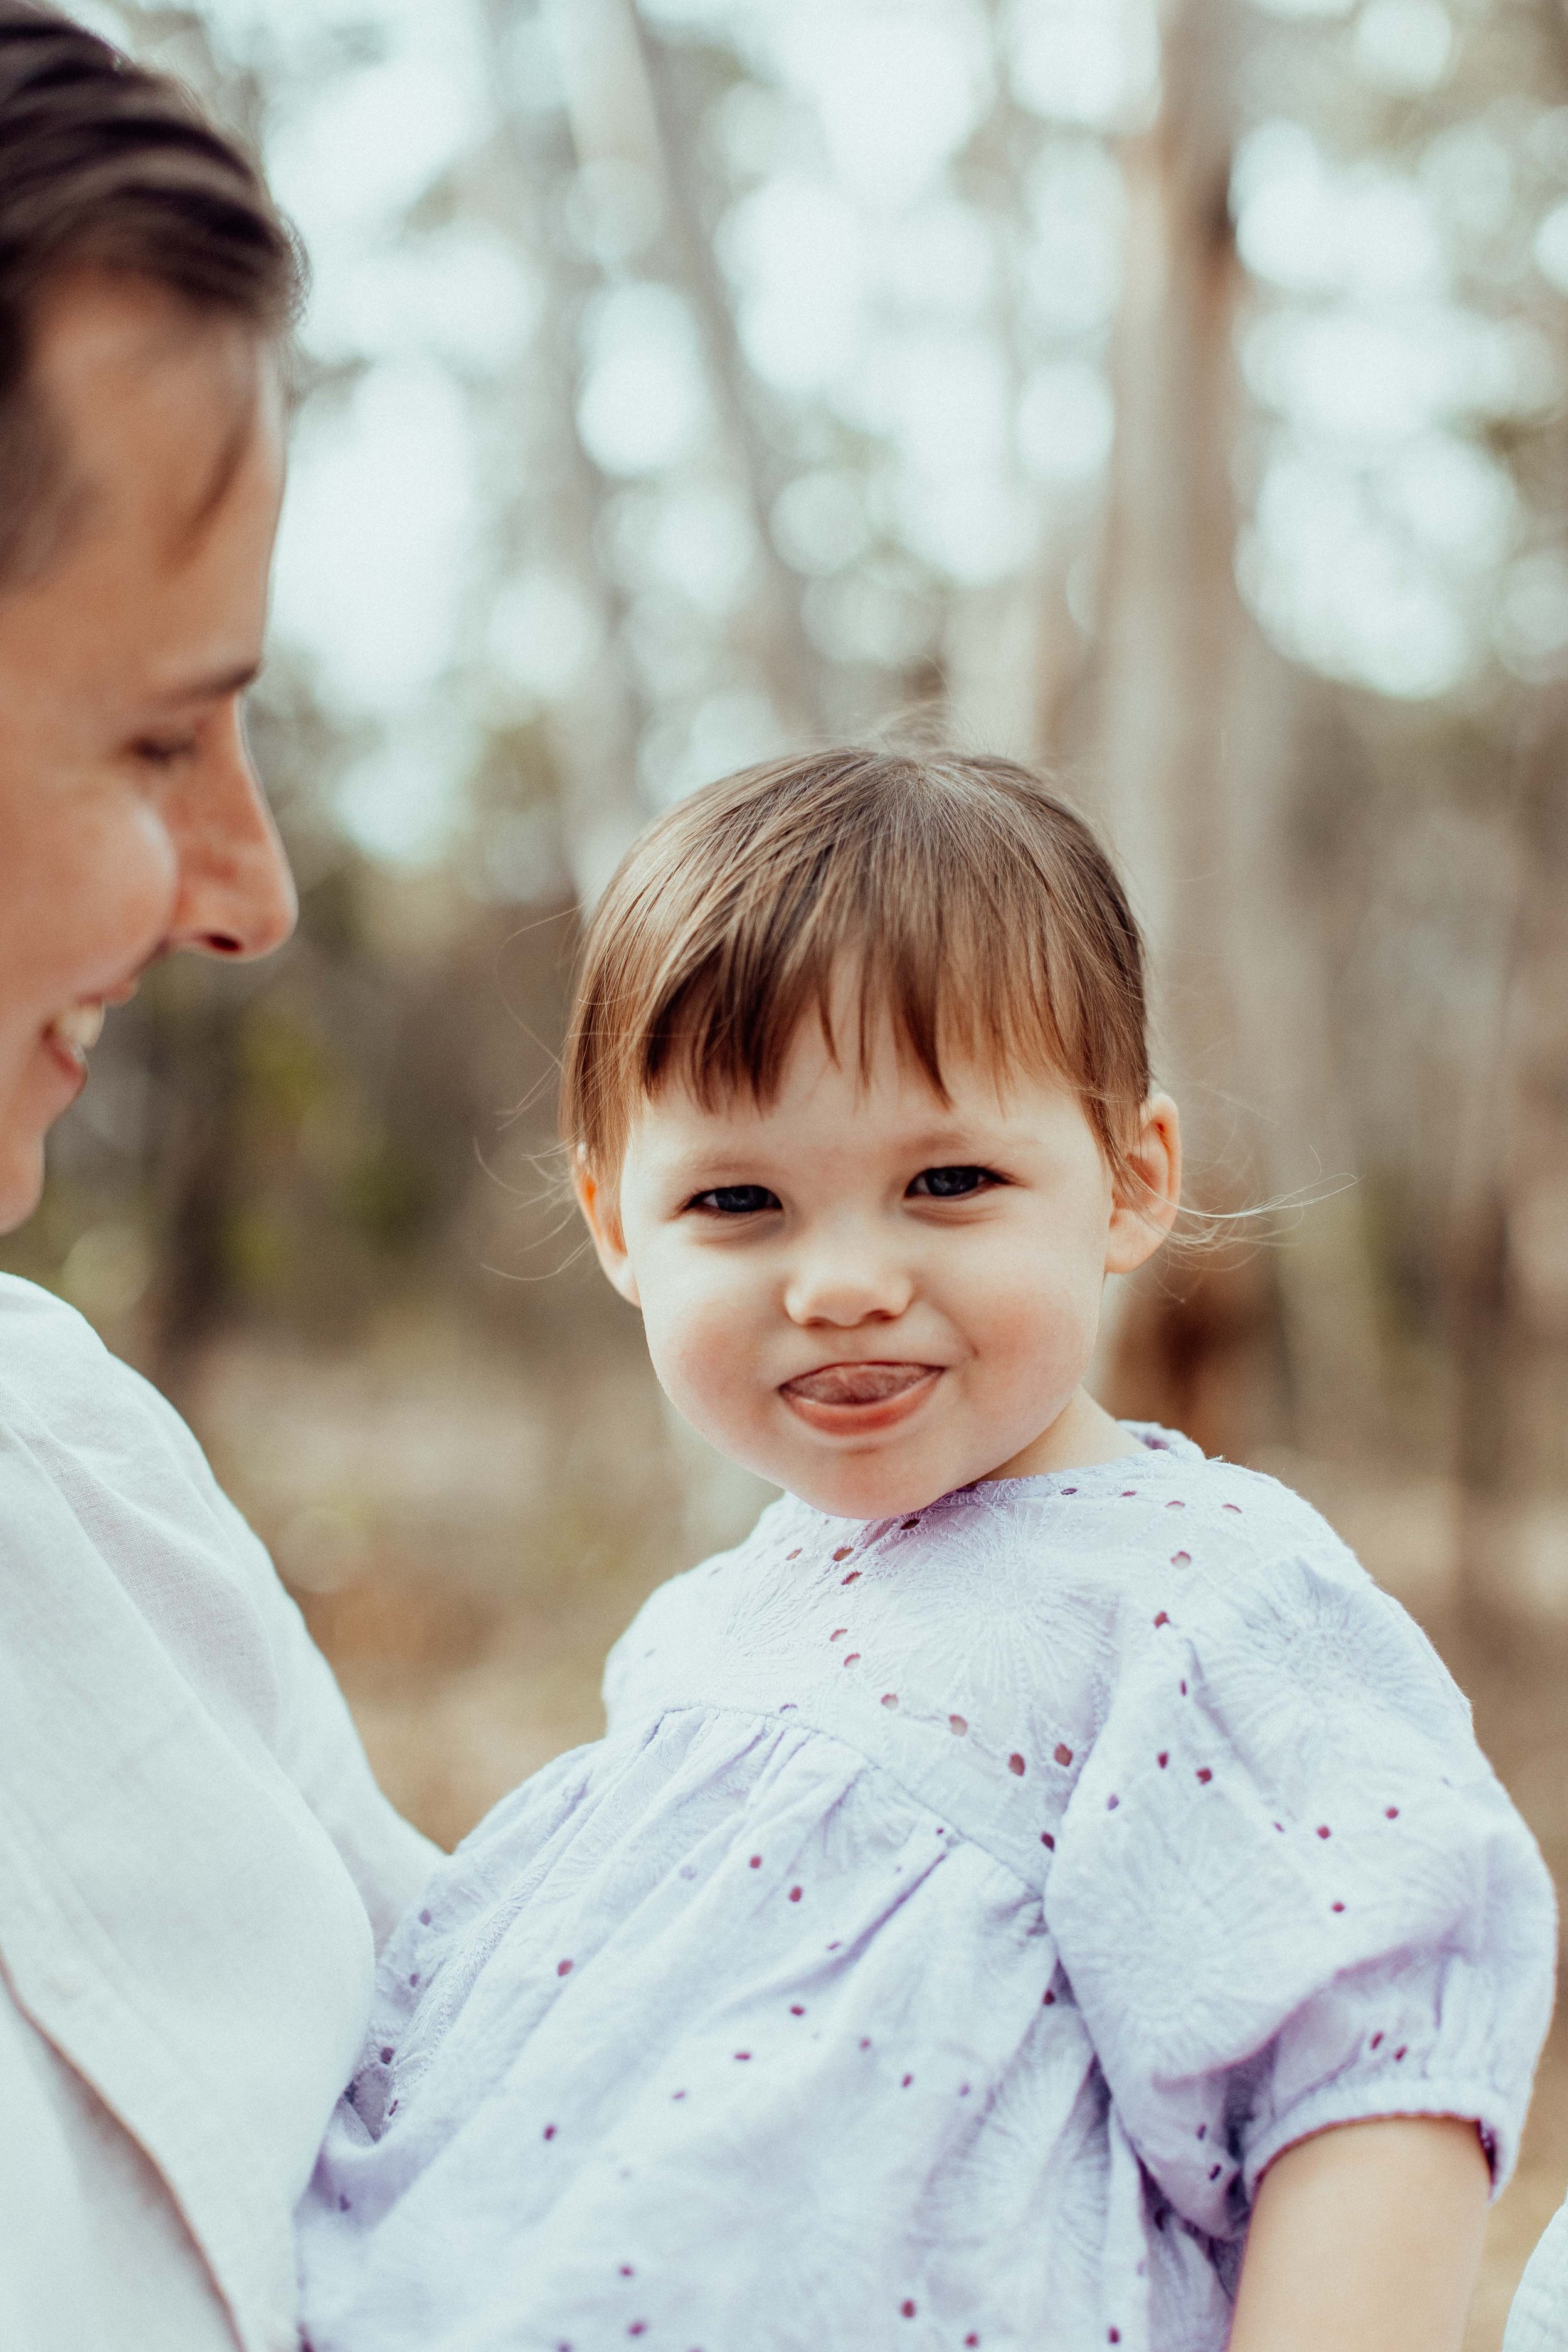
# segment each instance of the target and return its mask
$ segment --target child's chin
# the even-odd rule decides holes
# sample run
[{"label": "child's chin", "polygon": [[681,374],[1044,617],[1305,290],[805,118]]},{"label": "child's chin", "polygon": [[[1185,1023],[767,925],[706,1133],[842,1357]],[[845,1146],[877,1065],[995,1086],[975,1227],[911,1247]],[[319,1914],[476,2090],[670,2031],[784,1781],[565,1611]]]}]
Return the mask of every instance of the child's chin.
[{"label": "child's chin", "polygon": [[847,1463],[838,1465],[802,1465],[799,1476],[786,1476],[782,1482],[802,1499],[827,1516],[869,1520],[898,1517],[924,1508],[948,1490],[951,1483],[929,1470],[923,1474],[905,1465],[896,1472],[890,1465],[880,1470]]}]

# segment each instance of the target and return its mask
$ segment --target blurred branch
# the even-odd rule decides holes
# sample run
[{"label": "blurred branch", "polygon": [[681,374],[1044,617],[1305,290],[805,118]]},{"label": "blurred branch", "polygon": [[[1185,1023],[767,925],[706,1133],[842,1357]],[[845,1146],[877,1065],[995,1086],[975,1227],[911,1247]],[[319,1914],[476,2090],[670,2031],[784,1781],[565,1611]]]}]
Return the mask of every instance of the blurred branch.
[{"label": "blurred branch", "polygon": [[613,0],[631,32],[631,52],[645,80],[671,231],[671,241],[682,280],[700,326],[731,468],[742,488],[754,529],[762,573],[760,602],[764,665],[776,709],[789,733],[797,738],[817,736],[823,722],[816,686],[820,666],[801,623],[798,583],[774,551],[770,521],[773,500],[783,485],[780,453],[758,418],[758,392],[741,350],[731,298],[716,261],[710,226],[703,218],[694,167],[697,126],[683,117],[673,61],[668,45],[650,30],[635,0]]},{"label": "blurred branch", "polygon": [[582,904],[591,906],[647,814],[637,789],[637,758],[646,715],[624,648],[625,598],[604,564],[597,532],[606,487],[576,433],[574,419],[582,384],[577,327],[586,283],[569,264],[552,223],[558,208],[563,154],[548,146],[540,118],[526,114],[510,88],[504,36],[520,22],[542,20],[539,0],[483,0],[482,16],[500,115],[499,154],[502,223],[545,287],[542,323],[523,366],[544,380],[530,407],[527,501],[541,519],[551,556],[569,569],[575,592],[597,618],[600,652],[588,676],[574,691],[551,707],[548,730],[564,790],[563,824],[568,857]]},{"label": "blurred branch", "polygon": [[[1118,425],[1103,582],[1099,674],[1104,817],[1131,880],[1160,986],[1159,1028],[1192,1125],[1194,1197],[1221,1211],[1247,1204],[1260,1180],[1271,1196],[1291,1195],[1332,1141],[1335,1092],[1316,942],[1290,893],[1280,836],[1291,774],[1289,698],[1279,662],[1260,642],[1236,587],[1233,458],[1242,403],[1234,352],[1240,272],[1228,209],[1237,82],[1247,37],[1237,0],[1188,0],[1166,12],[1163,109],[1153,130],[1128,147],[1128,271],[1118,341]],[[1244,1345],[1255,1354],[1277,1323],[1300,1434],[1321,1445],[1373,1424],[1378,1356],[1359,1217],[1342,1204],[1334,1218],[1310,1217],[1275,1258],[1230,1256],[1180,1278],[1183,1297],[1153,1279],[1133,1293],[1121,1376],[1178,1390],[1165,1408],[1202,1422],[1205,1381],[1226,1377],[1204,1359]],[[1268,1433],[1269,1376],[1254,1370],[1250,1443]]]}]

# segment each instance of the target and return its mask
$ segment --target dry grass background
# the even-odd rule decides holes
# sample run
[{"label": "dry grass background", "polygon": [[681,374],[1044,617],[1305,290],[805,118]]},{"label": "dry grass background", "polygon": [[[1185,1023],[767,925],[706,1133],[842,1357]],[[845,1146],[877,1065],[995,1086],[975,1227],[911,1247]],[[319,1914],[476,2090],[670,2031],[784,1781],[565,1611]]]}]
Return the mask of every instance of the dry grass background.
[{"label": "dry grass background", "polygon": [[[636,1328],[591,1314],[552,1349],[520,1352],[479,1331],[421,1315],[389,1318],[371,1341],[341,1357],[234,1337],[209,1354],[188,1404],[222,1478],[268,1542],[345,1688],[383,1785],[400,1807],[443,1843],[454,1843],[500,1795],[557,1753],[600,1733],[599,1678],[605,1652],[655,1584],[746,1528],[768,1490],[719,1462],[672,1421],[647,1370]],[[1308,1492],[1431,1633],[1473,1701],[1482,1741],[1541,1841],[1562,1889],[1568,1882],[1568,1641],[1542,1633],[1512,1643],[1465,1627],[1455,1602],[1459,1523],[1453,1494],[1438,1483],[1355,1476],[1284,1455],[1260,1463]],[[1492,2215],[1466,2352],[1496,2352],[1517,2276],[1568,2180],[1568,2032],[1550,2043],[1519,2173]]]}]

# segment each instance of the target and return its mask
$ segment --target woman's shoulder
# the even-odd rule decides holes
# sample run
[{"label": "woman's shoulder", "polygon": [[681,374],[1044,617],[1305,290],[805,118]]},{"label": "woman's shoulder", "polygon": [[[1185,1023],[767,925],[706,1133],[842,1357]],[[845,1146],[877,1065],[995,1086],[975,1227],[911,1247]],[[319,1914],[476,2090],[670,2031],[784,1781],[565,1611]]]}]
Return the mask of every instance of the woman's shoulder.
[{"label": "woman's shoulder", "polygon": [[37,1461],[140,1491],[149,1479],[171,1479],[201,1493],[204,1507],[219,1507],[216,1487],[195,1435],[148,1379],[108,1349],[86,1318],[52,1293],[13,1275],[0,1275],[0,1444],[12,1436]]},{"label": "woman's shoulder", "polygon": [[83,1315],[58,1296],[23,1278],[0,1274],[0,1430],[91,1450],[106,1460],[122,1448],[133,1453],[155,1437],[163,1448],[181,1454],[184,1468],[205,1473],[205,1457],[175,1410],[143,1376],[110,1351]]},{"label": "woman's shoulder", "polygon": [[89,1531],[91,1549],[129,1590],[151,1591],[161,1580],[194,1576],[210,1598],[221,1585],[234,1585],[272,1620],[286,1605],[266,1549],[219,1486],[199,1441],[173,1404],[142,1375],[110,1351],[83,1316],[47,1291],[16,1277],[0,1276],[0,1513],[12,1531],[47,1522],[37,1515],[41,1500],[62,1505]]},{"label": "woman's shoulder", "polygon": [[40,1366],[79,1367],[109,1353],[86,1318],[62,1298],[36,1283],[13,1275],[0,1273],[0,1380],[7,1381],[28,1374]]},{"label": "woman's shoulder", "polygon": [[0,1387],[55,1404],[68,1404],[109,1394],[132,1399],[151,1412],[168,1413],[171,1410],[144,1379],[110,1352],[88,1319],[67,1301],[39,1285],[18,1276],[0,1274]]}]

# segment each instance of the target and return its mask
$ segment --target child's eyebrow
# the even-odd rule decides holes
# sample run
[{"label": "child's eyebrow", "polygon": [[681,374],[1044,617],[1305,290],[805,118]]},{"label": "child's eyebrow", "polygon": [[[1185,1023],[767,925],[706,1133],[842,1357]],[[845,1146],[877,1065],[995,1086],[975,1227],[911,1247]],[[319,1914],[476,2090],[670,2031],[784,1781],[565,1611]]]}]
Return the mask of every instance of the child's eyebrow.
[{"label": "child's eyebrow", "polygon": [[[684,1179],[697,1172],[718,1178],[719,1172],[789,1160],[793,1148],[787,1136],[742,1138],[731,1135],[719,1135],[694,1140],[671,1153],[664,1165]],[[1002,1135],[975,1126],[952,1123],[894,1134],[882,1148],[898,1158],[968,1162],[1002,1148]]]},{"label": "child's eyebrow", "polygon": [[973,1125],[953,1123],[921,1130],[898,1138],[898,1149],[913,1156],[938,1158],[946,1153],[961,1161],[973,1160],[999,1148],[1002,1142],[1001,1133]]},{"label": "child's eyebrow", "polygon": [[652,1163],[661,1179],[685,1185],[698,1183],[711,1185],[750,1178],[758,1168],[788,1157],[787,1146],[715,1137],[657,1154]]}]

